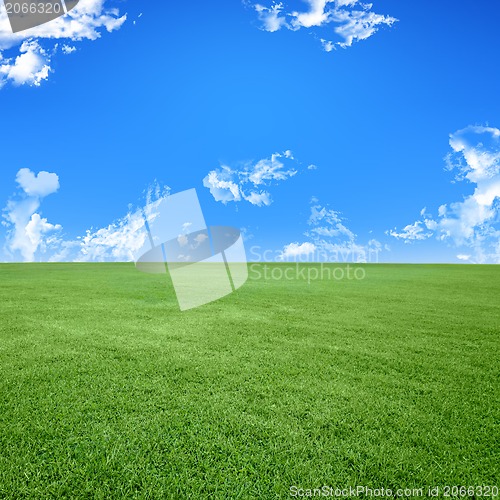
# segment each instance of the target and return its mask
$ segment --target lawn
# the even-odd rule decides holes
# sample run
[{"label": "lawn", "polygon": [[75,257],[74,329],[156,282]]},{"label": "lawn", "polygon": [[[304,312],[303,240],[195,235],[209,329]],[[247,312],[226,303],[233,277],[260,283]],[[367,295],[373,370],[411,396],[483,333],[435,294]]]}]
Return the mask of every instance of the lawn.
[{"label": "lawn", "polygon": [[0,264],[0,498],[73,498],[221,498],[290,498],[291,488],[345,487],[363,485],[375,488],[404,488],[452,485],[500,485],[500,266],[438,265],[365,265],[365,279],[306,279],[292,271],[285,280],[286,264],[273,264],[274,279],[265,279],[263,265],[252,264],[249,282],[235,293],[198,309],[180,312],[168,277],[140,273],[130,264]]}]

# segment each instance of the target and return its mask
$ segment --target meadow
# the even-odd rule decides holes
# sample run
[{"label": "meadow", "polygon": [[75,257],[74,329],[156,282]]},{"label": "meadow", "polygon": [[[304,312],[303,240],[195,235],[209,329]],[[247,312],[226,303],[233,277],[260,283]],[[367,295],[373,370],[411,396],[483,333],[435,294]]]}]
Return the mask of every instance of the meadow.
[{"label": "meadow", "polygon": [[[169,277],[139,273],[132,264],[1,264],[0,269],[0,498],[66,499],[161,498],[270,499],[291,497],[292,488],[366,486],[374,488],[414,488],[451,485],[500,485],[500,266],[440,265],[363,265],[363,279],[307,279],[293,272],[294,264],[273,264],[266,278],[263,264],[252,264],[249,282],[230,296],[196,309],[180,313]],[[287,266],[292,268],[291,279],[284,277]]]}]

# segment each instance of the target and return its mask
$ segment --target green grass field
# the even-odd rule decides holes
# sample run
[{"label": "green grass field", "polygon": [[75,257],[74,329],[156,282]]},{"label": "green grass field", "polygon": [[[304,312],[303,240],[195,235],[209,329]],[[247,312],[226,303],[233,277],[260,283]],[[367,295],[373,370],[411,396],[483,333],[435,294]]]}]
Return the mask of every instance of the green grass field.
[{"label": "green grass field", "polygon": [[194,310],[179,312],[171,283],[165,277],[141,274],[130,264],[0,264],[0,498],[221,498],[290,498],[290,487],[312,488],[361,485],[390,488],[441,485],[500,485],[500,266],[366,265],[364,280],[265,280],[261,267],[252,269],[248,283],[234,294]]}]

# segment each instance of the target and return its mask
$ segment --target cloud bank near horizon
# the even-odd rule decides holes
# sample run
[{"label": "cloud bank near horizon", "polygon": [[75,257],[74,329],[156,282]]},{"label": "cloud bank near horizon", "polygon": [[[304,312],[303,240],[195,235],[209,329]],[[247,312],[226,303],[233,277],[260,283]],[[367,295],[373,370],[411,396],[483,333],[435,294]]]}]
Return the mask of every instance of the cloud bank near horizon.
[{"label": "cloud bank near horizon", "polygon": [[347,227],[346,221],[339,212],[321,204],[314,196],[311,200],[310,213],[308,224],[309,228],[303,235],[308,239],[301,243],[297,241],[285,245],[277,259],[282,261],[315,262],[344,262],[363,263],[368,262],[375,263],[379,262],[379,254],[384,250],[389,252],[389,248],[372,237],[366,244],[360,243],[357,235]]},{"label": "cloud bank near horizon", "polygon": [[28,262],[82,262],[133,261],[135,252],[143,246],[145,234],[141,229],[145,226],[145,216],[149,216],[171,191],[167,186],[162,187],[156,183],[147,190],[144,206],[129,210],[126,215],[101,228],[89,228],[84,235],[71,238],[65,236],[62,225],[52,223],[42,216],[40,209],[44,198],[57,192],[60,187],[58,174],[42,171],[37,174],[24,167],[17,172],[16,180],[18,188],[6,205],[2,212],[2,224],[6,232],[2,260]]},{"label": "cloud bank near horizon", "polygon": [[389,231],[388,234],[407,243],[425,240],[433,237],[460,250],[457,256],[458,260],[474,263],[500,263],[500,128],[473,125],[450,134],[449,144],[452,150],[446,157],[446,170],[457,172],[454,181],[467,183],[474,187],[473,194],[464,197],[462,201],[441,204],[437,210],[437,216],[433,216],[425,207],[421,212],[421,218],[399,230],[395,228]]}]

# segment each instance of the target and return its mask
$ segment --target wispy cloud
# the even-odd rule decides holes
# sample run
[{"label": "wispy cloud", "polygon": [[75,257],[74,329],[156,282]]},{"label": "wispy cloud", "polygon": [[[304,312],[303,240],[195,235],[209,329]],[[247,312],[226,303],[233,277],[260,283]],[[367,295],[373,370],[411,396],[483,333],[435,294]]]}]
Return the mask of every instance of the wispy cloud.
[{"label": "wispy cloud", "polygon": [[257,206],[269,206],[272,202],[272,197],[269,191],[270,186],[288,179],[298,174],[298,163],[289,149],[281,153],[274,153],[268,158],[262,159],[256,162],[245,163],[241,168],[234,168],[224,165],[209,172],[203,180],[204,186],[208,188],[215,200],[223,203],[245,201]]},{"label": "wispy cloud", "polygon": [[[255,10],[261,22],[261,29],[270,32],[276,32],[283,28],[295,31],[305,28],[321,41],[322,46],[325,51],[330,52],[338,47],[345,48],[352,46],[354,42],[367,39],[373,35],[383,26],[392,26],[398,19],[387,15],[376,14],[372,9],[373,3],[364,3],[359,0],[304,0],[308,7],[306,11],[298,11],[287,9],[284,2],[275,2],[265,5],[259,3],[251,4]],[[328,38],[319,36],[320,28],[330,28]],[[335,35],[336,39],[332,40],[331,35]]]},{"label": "wispy cloud", "polygon": [[455,181],[463,181],[474,185],[474,192],[462,201],[440,205],[435,218],[424,209],[421,213],[422,218],[400,230],[394,229],[387,232],[392,236],[407,242],[427,239],[434,236],[438,239],[471,250],[473,255],[468,253],[459,254],[458,259],[474,262],[500,262],[500,129],[481,126],[469,126],[450,135],[450,145],[453,151],[446,156],[447,168],[456,172]]},{"label": "wispy cloud", "polygon": [[63,247],[68,250],[63,259],[63,255],[54,256],[53,260],[68,260],[79,262],[133,261],[136,256],[136,252],[143,247],[146,232],[140,230],[145,227],[145,218],[151,219],[151,215],[157,207],[170,193],[170,189],[166,186],[162,187],[157,184],[147,190],[145,206],[130,211],[123,217],[103,228],[87,230],[86,235],[71,242],[64,242]]},{"label": "wispy cloud", "polygon": [[348,228],[345,220],[340,213],[326,206],[320,204],[316,198],[312,198],[308,223],[309,228],[304,234],[308,241],[296,242],[285,245],[280,255],[280,260],[328,261],[333,262],[378,262],[379,254],[383,249],[382,244],[375,239],[371,239],[365,244],[359,242],[357,235]]},{"label": "wispy cloud", "polygon": [[[9,82],[14,85],[25,85],[38,86],[47,79],[52,71],[51,59],[58,53],[69,54],[77,49],[66,42],[76,43],[83,40],[95,40],[99,38],[103,30],[111,32],[120,28],[126,19],[126,15],[120,15],[118,9],[108,7],[109,3],[104,0],[80,0],[76,7],[67,14],[43,25],[13,34],[11,29],[6,10],[2,2],[0,6],[0,89]],[[60,41],[65,41],[61,46]]]}]

